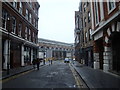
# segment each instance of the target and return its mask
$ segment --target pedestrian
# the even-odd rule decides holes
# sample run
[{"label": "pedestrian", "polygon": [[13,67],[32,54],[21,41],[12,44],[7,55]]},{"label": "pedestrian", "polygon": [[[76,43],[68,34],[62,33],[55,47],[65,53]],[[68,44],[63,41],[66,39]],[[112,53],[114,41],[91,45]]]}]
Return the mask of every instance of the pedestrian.
[{"label": "pedestrian", "polygon": [[34,70],[35,68],[36,60],[34,59],[33,59],[32,63],[33,65]]},{"label": "pedestrian", "polygon": [[38,57],[36,61],[37,66],[37,70],[39,70],[40,61]]},{"label": "pedestrian", "polygon": [[50,66],[50,59],[48,59],[49,63]]},{"label": "pedestrian", "polygon": [[51,60],[51,66],[52,64],[52,58]]}]

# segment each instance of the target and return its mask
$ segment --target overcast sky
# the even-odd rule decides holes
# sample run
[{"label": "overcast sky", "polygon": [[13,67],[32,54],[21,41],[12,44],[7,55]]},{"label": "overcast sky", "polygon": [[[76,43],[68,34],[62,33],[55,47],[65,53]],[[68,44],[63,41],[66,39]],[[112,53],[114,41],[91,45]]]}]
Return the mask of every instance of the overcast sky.
[{"label": "overcast sky", "polygon": [[57,41],[69,43],[74,43],[74,31],[75,25],[74,21],[75,11],[77,11],[79,6],[79,1],[81,0],[38,0],[39,4],[40,4],[39,15],[39,20],[38,27],[39,31],[38,36],[39,38],[43,38]]}]

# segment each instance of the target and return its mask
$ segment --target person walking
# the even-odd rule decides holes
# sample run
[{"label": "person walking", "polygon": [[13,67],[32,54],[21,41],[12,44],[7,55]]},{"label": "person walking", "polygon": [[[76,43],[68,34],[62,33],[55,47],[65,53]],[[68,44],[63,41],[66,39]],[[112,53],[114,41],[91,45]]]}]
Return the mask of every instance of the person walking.
[{"label": "person walking", "polygon": [[49,63],[50,66],[50,59],[48,59]]},{"label": "person walking", "polygon": [[37,66],[37,70],[39,70],[40,61],[38,57],[36,62]]}]

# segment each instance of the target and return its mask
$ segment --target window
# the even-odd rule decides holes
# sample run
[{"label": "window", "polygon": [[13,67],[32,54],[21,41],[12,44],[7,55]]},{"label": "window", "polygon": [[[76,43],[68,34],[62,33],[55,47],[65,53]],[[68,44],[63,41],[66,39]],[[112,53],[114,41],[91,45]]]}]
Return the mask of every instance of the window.
[{"label": "window", "polygon": [[108,13],[112,12],[115,8],[115,0],[108,0]]},{"label": "window", "polygon": [[35,19],[33,19],[33,24],[35,27]]},{"label": "window", "polygon": [[29,18],[30,24],[32,22],[32,18],[31,13],[29,14]]},{"label": "window", "polygon": [[31,41],[31,30],[29,28],[29,41]]},{"label": "window", "polygon": [[36,19],[36,28],[38,28],[38,21]]},{"label": "window", "polygon": [[27,8],[26,11],[26,19],[29,20],[29,13]]},{"label": "window", "polygon": [[85,2],[83,8],[84,6],[84,13],[86,10],[86,5]]},{"label": "window", "polygon": [[29,4],[32,9],[32,0],[29,0]]},{"label": "window", "polygon": [[91,18],[91,14],[89,10],[88,15],[88,22],[90,22]]},{"label": "window", "polygon": [[85,39],[86,43],[87,41],[87,36],[88,36],[86,31],[85,36],[86,36]]},{"label": "window", "polygon": [[32,35],[33,35],[33,42],[35,42],[35,36],[34,31]]},{"label": "window", "polygon": [[16,19],[13,15],[12,20],[12,31],[15,35],[16,31]]},{"label": "window", "polygon": [[18,28],[19,26],[18,31],[18,35],[21,36],[22,28],[22,23],[19,23]]},{"label": "window", "polygon": [[28,27],[26,27],[25,32],[25,39],[27,39],[27,37]]},{"label": "window", "polygon": [[79,29],[79,16],[77,14],[76,23],[76,28]]},{"label": "window", "polygon": [[92,32],[90,28],[89,31],[89,40],[92,40],[92,35],[91,37]]},{"label": "window", "polygon": [[5,28],[6,30],[6,27],[9,16],[8,12],[4,9],[2,9],[2,28]]},{"label": "window", "polygon": [[95,16],[95,20],[96,26],[99,22],[98,11],[98,4],[97,0],[94,2],[94,6]]},{"label": "window", "polygon": [[87,1],[86,3],[88,7],[90,1]]},{"label": "window", "polygon": [[86,16],[84,19],[84,25],[86,28],[86,22],[87,24],[86,20]]},{"label": "window", "polygon": [[82,18],[80,18],[80,28],[83,28],[83,25]]},{"label": "window", "polygon": [[19,11],[22,15],[22,2],[19,2]]},{"label": "window", "polygon": [[13,2],[11,2],[13,7],[17,8],[17,0],[13,0]]}]

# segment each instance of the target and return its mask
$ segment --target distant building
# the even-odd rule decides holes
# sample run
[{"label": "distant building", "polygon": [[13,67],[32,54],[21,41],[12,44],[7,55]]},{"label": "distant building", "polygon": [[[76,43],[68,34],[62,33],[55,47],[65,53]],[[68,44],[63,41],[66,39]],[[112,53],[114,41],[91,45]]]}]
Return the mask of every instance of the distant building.
[{"label": "distant building", "polygon": [[37,47],[38,39],[38,11],[40,6],[38,2],[23,2],[20,0],[18,1],[20,2],[16,2],[13,0],[13,2],[2,2],[2,26],[0,28],[0,32],[2,32],[2,69],[7,69],[8,64],[10,67],[10,69],[14,68],[31,64],[32,60],[37,57],[37,51],[38,45]]},{"label": "distant building", "polygon": [[120,75],[120,1],[118,0],[112,0],[114,2],[111,2],[111,0],[108,0],[110,2],[103,2],[105,0],[101,0],[102,2],[98,2],[98,0],[94,0],[97,2],[94,2],[90,5],[92,5],[92,27],[93,31],[92,35],[94,39],[94,68],[97,69],[101,69],[105,71],[106,72],[110,71],[111,72],[119,73]]},{"label": "distant building", "polygon": [[44,57],[45,59],[49,59],[49,57],[51,57],[55,59],[56,60],[61,60],[65,58],[65,57],[69,57],[67,56],[68,54],[72,56],[69,56],[71,59],[74,53],[74,51],[73,53],[74,49],[73,44],[66,43],[57,41],[51,40],[40,38],[38,40],[39,48],[39,52],[40,54],[43,53],[45,54],[41,54],[45,56],[41,56],[39,57]]}]

